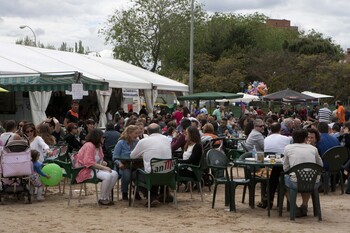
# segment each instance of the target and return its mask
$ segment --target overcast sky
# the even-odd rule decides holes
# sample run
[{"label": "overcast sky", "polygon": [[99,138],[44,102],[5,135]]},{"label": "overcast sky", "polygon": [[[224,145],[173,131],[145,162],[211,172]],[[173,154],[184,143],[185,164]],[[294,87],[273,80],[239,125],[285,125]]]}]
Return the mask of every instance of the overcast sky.
[{"label": "overcast sky", "polygon": [[[59,47],[63,42],[67,42],[69,46],[74,46],[74,42],[82,40],[84,46],[88,46],[91,51],[99,51],[111,49],[111,45],[104,45],[104,39],[98,35],[98,29],[103,27],[108,17],[117,9],[127,8],[129,0],[28,0],[0,0],[0,42],[14,43],[18,39],[26,36],[33,37],[32,32],[27,28],[23,29],[19,29],[19,25],[29,25],[34,31],[38,41],[46,45],[49,44]],[[331,38],[344,49],[350,46],[350,15],[348,11],[350,8],[350,0],[314,0],[196,0],[204,5],[204,9],[209,12],[219,12],[252,13],[257,12],[262,13],[271,18],[280,19],[286,19],[290,20],[292,26],[297,26],[302,30],[307,31],[313,28]]]}]

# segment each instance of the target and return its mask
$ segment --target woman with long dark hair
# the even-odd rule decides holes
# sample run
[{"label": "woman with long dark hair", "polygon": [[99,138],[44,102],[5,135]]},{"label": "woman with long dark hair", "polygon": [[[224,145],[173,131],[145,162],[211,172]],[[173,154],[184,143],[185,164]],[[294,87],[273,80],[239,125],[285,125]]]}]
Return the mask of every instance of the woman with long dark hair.
[{"label": "woman with long dark hair", "polygon": [[82,182],[93,177],[93,172],[92,168],[96,169],[96,174],[98,179],[102,180],[101,187],[99,204],[104,205],[113,205],[114,203],[109,198],[109,194],[110,194],[118,179],[118,173],[107,166],[107,163],[103,159],[104,155],[102,149],[103,142],[104,140],[102,131],[98,129],[92,129],[86,137],[86,141],[85,143],[74,158],[76,167],[82,166],[86,167],[80,171],[76,179],[77,182]]},{"label": "woman with long dark hair", "polygon": [[[182,160],[178,160],[178,163],[183,164],[199,165],[201,160],[201,157],[203,152],[201,143],[201,139],[199,131],[195,126],[191,126],[186,129],[185,133],[185,137],[186,143],[183,155],[183,159]],[[194,173],[190,170],[186,169],[183,169],[179,171],[179,172],[181,176],[192,177],[194,177]]]}]

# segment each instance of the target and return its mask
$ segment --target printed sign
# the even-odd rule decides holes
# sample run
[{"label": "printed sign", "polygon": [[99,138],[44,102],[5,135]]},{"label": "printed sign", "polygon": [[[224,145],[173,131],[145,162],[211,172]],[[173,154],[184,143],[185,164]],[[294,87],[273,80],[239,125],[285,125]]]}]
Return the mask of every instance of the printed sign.
[{"label": "printed sign", "polygon": [[138,97],[139,96],[138,89],[122,89],[123,97],[124,98],[134,97]]}]

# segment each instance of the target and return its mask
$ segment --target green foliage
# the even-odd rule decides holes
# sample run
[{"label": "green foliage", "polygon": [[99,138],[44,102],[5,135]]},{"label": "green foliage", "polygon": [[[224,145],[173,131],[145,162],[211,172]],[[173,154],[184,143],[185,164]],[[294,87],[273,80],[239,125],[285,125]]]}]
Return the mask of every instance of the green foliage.
[{"label": "green foliage", "polygon": [[[144,68],[148,68],[152,71],[156,71],[160,66],[184,64],[187,59],[183,60],[184,54],[188,47],[189,41],[190,9],[189,0],[131,0],[132,6],[126,10],[116,11],[115,14],[108,19],[106,27],[101,29],[99,33],[106,36],[106,42],[111,43],[115,45],[114,49],[115,57],[127,61]],[[196,5],[196,15],[200,15],[201,9],[199,5]]]},{"label": "green foliage", "polygon": [[308,34],[304,34],[297,38],[289,42],[284,44],[284,49],[288,50],[288,51],[307,55],[322,54],[326,54],[335,61],[337,61],[343,57],[343,52],[339,45],[336,45],[333,43],[331,38],[324,38],[323,34],[315,31],[316,30],[311,30]]},{"label": "green foliage", "polygon": [[[345,101],[350,90],[348,83],[350,67],[346,64],[337,62],[343,58],[343,50],[329,38],[314,30],[307,33],[285,28],[277,28],[266,25],[267,16],[258,13],[243,15],[220,13],[209,15],[202,11],[201,6],[195,1],[194,73],[194,91],[214,91],[237,92],[241,90],[239,83],[244,82],[264,81],[267,85],[270,93],[276,91],[287,88],[303,91],[308,90],[332,95]],[[189,72],[190,10],[190,0],[129,0],[132,4],[129,9],[118,11],[108,19],[107,24],[99,33],[105,36],[106,42],[114,45],[115,57],[132,63],[184,83],[188,83]]]}]

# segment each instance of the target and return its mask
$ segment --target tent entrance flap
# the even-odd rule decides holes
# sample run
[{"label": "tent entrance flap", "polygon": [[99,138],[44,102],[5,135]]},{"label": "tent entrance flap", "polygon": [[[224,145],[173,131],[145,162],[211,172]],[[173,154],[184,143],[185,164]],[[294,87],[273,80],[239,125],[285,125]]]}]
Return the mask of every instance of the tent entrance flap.
[{"label": "tent entrance flap", "polygon": [[68,73],[62,73],[28,74],[18,74],[4,75],[0,75],[0,85],[6,89],[11,92],[26,91],[67,91],[65,90],[71,91],[73,83],[82,83],[84,91],[93,90],[108,90],[108,83],[106,82],[93,79],[80,75],[77,76],[77,72],[72,72]]}]

